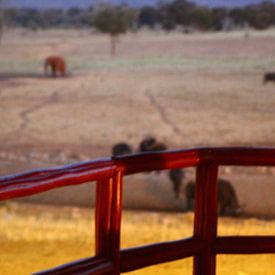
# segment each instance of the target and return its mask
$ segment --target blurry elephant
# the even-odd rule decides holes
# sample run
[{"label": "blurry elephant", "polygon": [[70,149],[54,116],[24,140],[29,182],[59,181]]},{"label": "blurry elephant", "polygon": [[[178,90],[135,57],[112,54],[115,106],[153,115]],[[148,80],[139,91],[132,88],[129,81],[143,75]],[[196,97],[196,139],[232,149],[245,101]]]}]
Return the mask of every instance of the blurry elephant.
[{"label": "blurry elephant", "polygon": [[66,74],[66,63],[64,58],[59,56],[50,56],[45,59],[44,66],[45,74],[48,75],[48,71],[50,67],[51,75],[52,77],[56,77],[58,73],[61,76],[65,76]]}]

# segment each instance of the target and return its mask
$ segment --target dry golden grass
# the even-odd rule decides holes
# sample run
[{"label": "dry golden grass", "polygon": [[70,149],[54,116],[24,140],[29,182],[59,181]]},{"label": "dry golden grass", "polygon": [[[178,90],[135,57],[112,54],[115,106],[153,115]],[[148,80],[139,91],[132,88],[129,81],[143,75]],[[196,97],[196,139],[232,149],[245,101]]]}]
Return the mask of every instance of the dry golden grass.
[{"label": "dry golden grass", "polygon": [[[71,208],[61,208],[12,203],[0,209],[0,238],[1,242],[0,257],[0,274],[8,274],[21,275],[62,264],[77,259],[94,254],[94,238],[93,211],[87,209]],[[193,216],[191,213],[183,214],[123,211],[122,247],[128,247],[163,241],[178,239],[192,235]],[[218,274],[223,275],[265,274],[274,275],[274,267],[275,255],[254,255],[252,256],[218,256]],[[275,221],[263,221],[255,219],[242,219],[220,218],[219,229],[219,235],[226,235],[230,234],[239,235],[269,235],[275,232]],[[167,274],[171,275],[182,274],[192,274],[192,258],[179,261],[163,264],[133,272],[129,274]]]}]

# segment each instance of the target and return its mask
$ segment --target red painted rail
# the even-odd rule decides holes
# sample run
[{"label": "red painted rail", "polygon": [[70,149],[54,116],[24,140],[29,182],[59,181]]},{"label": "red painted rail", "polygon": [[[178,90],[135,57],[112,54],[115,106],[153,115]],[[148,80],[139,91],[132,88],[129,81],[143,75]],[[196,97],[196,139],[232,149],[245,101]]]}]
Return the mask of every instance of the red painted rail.
[{"label": "red painted rail", "polygon": [[[110,274],[114,275],[161,263],[190,257],[194,258],[193,275],[214,275],[216,271],[216,254],[246,254],[275,253],[275,236],[237,236],[217,237],[217,179],[219,166],[224,165],[251,166],[275,166],[275,148],[201,148],[170,152],[147,153],[90,161],[56,168],[36,170],[27,173],[4,177],[0,178],[0,201],[34,194],[60,187],[75,185],[91,181],[97,181],[96,202],[96,255],[92,257],[66,264],[53,269],[40,272],[35,274]],[[122,187],[124,175],[146,171],[180,168],[196,167],[196,193],[194,231],[193,238],[154,244],[122,250],[120,250],[120,229],[122,205]]]}]

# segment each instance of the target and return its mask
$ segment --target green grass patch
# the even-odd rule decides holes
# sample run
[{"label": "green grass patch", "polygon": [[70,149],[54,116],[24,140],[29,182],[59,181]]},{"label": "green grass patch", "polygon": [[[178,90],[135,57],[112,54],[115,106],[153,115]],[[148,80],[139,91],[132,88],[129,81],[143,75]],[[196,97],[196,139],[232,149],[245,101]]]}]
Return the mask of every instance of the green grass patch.
[{"label": "green grass patch", "polygon": [[[194,71],[198,70],[203,71],[226,72],[251,71],[258,71],[269,70],[270,68],[275,67],[275,61],[269,58],[262,58],[258,57],[254,58],[236,57],[224,57],[220,58],[198,57],[189,58],[181,57],[172,57],[158,56],[160,57],[120,58],[121,57],[100,59],[78,58],[74,57],[68,58],[68,71],[73,72],[85,72],[102,71],[106,70],[111,71],[145,70],[156,71]],[[39,60],[34,59],[25,61],[5,60],[0,61],[0,73],[11,74],[43,74],[44,72],[43,63]]]},{"label": "green grass patch", "polygon": [[145,57],[141,58],[125,58],[103,59],[79,59],[71,58],[71,69],[74,71],[82,71],[115,70],[157,70],[166,70],[173,71],[177,70],[188,71],[200,70],[205,71],[219,71],[230,72],[243,71],[266,70],[275,65],[274,61],[268,58],[224,58],[206,58],[196,57],[192,58],[176,57]]}]

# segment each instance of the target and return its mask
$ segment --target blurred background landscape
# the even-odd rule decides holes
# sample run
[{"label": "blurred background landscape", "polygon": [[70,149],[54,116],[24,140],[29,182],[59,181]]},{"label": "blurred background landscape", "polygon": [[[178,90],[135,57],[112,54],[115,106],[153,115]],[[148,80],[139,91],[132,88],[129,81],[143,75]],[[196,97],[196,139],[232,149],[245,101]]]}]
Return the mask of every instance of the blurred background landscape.
[{"label": "blurred background landscape", "polygon": [[[204,1],[127,1],[121,2],[85,1],[1,1],[0,86],[0,175],[6,175],[37,168],[61,165],[111,156],[114,143],[128,142],[136,153],[143,138],[151,136],[164,143],[171,150],[208,146],[256,146],[263,147],[275,145],[275,97],[273,80],[264,84],[264,75],[268,72],[275,72],[275,3],[271,1]],[[82,186],[57,190],[24,199],[24,203],[10,202],[1,208],[1,222],[4,228],[0,236],[5,248],[2,252],[3,274],[21,274],[5,272],[10,268],[11,259],[20,245],[36,248],[38,244],[48,247],[43,253],[49,261],[45,264],[37,259],[37,266],[28,265],[25,274],[37,270],[84,256],[93,241],[89,235],[93,225],[87,222],[90,218],[85,209],[77,206],[91,207],[94,203],[94,182]],[[154,235],[162,241],[182,237],[178,229],[185,227],[184,237],[192,235],[192,213],[186,213],[184,190],[187,182],[195,178],[195,169],[185,169],[185,177],[182,181],[180,199],[175,199],[167,171],[125,177],[124,194],[124,206],[136,212],[126,212],[124,222],[126,238],[125,246],[138,245],[131,242],[131,233],[138,237],[135,226],[148,233],[136,238],[138,242],[155,242]],[[275,218],[274,183],[275,167],[220,167],[219,176],[230,181],[244,210],[244,219],[221,218],[220,234],[274,234],[274,221],[259,220],[258,218]],[[250,258],[235,261],[236,274],[274,274],[270,263],[275,262],[267,256],[261,258],[256,266]],[[67,61],[68,76],[54,78],[44,75],[44,59],[52,55],[61,56]],[[191,262],[162,267],[164,274],[177,274],[184,267],[191,275]],[[225,257],[219,274],[232,274],[231,259]],[[58,243],[65,247],[59,263],[53,263]],[[45,203],[49,206],[36,206],[39,211],[29,208],[26,202]],[[84,245],[82,251],[68,252],[79,241]],[[142,221],[147,218],[153,222],[151,232]],[[66,205],[61,216],[53,204]],[[56,233],[63,228],[69,234],[62,237]],[[261,273],[258,267],[266,266],[267,273]],[[138,274],[155,274],[150,269]],[[50,248],[44,242],[43,235],[51,244]],[[21,251],[27,259],[34,257]],[[17,235],[23,225],[26,230]],[[172,211],[170,214],[155,211]],[[45,231],[54,233],[45,236]],[[89,231],[83,232],[82,225]],[[31,232],[34,227],[37,235]]]}]

